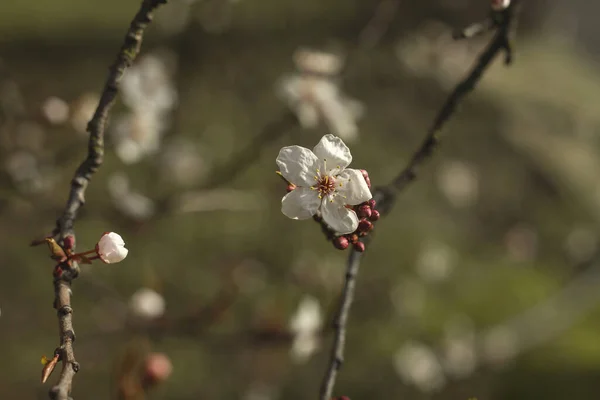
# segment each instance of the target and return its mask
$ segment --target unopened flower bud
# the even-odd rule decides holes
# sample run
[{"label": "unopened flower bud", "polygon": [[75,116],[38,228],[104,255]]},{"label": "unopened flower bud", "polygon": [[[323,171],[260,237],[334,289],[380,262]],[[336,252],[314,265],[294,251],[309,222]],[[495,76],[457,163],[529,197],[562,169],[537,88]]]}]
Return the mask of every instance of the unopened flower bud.
[{"label": "unopened flower bud", "polygon": [[373,210],[376,205],[376,201],[373,199],[371,199],[367,202],[371,208],[372,208]]},{"label": "unopened flower bud", "polygon": [[169,358],[164,353],[152,353],[146,357],[144,364],[144,381],[146,385],[151,386],[165,381],[171,375],[173,367]]},{"label": "unopened flower bud", "polygon": [[353,246],[354,250],[358,252],[364,252],[365,250],[365,244],[361,242],[357,242],[353,244]]},{"label": "unopened flower bud", "polygon": [[121,261],[128,255],[128,250],[125,246],[125,242],[120,235],[114,232],[108,232],[103,235],[96,246],[96,251],[101,260],[105,263],[116,263]]},{"label": "unopened flower bud", "polygon": [[65,237],[63,241],[63,247],[68,250],[73,249],[73,248],[75,244],[75,238],[73,235],[69,235]]},{"label": "unopened flower bud", "polygon": [[370,206],[366,204],[362,204],[364,205],[359,206],[357,214],[359,218],[370,218],[372,211]]},{"label": "unopened flower bud", "polygon": [[371,184],[369,176],[366,170],[362,170],[362,168],[360,171],[362,174],[366,182],[368,187],[371,188]]},{"label": "unopened flower bud", "polygon": [[379,211],[375,210],[373,210],[372,209],[371,214],[369,219],[372,221],[376,221],[380,218],[380,214]]},{"label": "unopened flower bud", "polygon": [[288,185],[286,189],[287,194],[288,193],[292,191],[296,188],[296,185],[295,185],[291,183],[289,184]]},{"label": "unopened flower bud", "polygon": [[366,233],[372,230],[373,228],[373,224],[369,221],[368,220],[363,218],[359,222],[357,230],[362,233]]},{"label": "unopened flower bud", "polygon": [[339,236],[333,240],[333,243],[336,248],[341,250],[345,250],[349,245],[349,243],[348,239],[344,236]]}]

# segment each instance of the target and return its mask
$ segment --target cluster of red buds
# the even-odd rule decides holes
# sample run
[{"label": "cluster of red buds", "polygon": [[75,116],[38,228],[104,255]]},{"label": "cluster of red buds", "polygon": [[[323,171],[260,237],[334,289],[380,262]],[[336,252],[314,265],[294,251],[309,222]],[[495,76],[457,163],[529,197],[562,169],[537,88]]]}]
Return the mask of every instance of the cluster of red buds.
[{"label": "cluster of red buds", "polygon": [[[355,212],[359,219],[357,230],[351,233],[342,235],[338,235],[324,222],[320,216],[316,215],[312,218],[316,221],[320,223],[323,232],[329,241],[331,241],[335,248],[342,250],[346,250],[351,244],[355,251],[361,252],[365,252],[365,243],[360,241],[360,238],[364,237],[371,233],[374,227],[374,222],[380,219],[380,213],[375,209],[376,203],[374,199],[372,199],[354,206],[346,206]],[[369,188],[371,188],[371,183],[367,171],[360,170]]]}]

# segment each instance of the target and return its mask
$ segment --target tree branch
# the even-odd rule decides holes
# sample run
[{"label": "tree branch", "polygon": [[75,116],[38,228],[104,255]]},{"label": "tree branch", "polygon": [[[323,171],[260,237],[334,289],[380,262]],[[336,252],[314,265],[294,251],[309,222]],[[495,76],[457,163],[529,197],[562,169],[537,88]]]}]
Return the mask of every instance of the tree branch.
[{"label": "tree branch", "polygon": [[[85,204],[85,192],[92,176],[102,164],[104,152],[104,133],[109,111],[115,101],[120,82],[127,68],[132,64],[140,49],[144,30],[151,21],[153,11],[168,0],[144,0],[131,23],[123,44],[114,63],[111,67],[97,108],[87,128],[90,135],[88,145],[88,155],[78,168],[72,181],[68,200],[62,215],[57,221],[57,226],[52,235],[62,243],[67,236],[74,236],[73,226],[79,210]],[[79,270],[78,264],[73,261],[73,265],[61,264],[62,272],[55,274],[54,283],[55,298],[54,305],[58,314],[60,345],[55,352],[62,362],[62,371],[58,382],[50,391],[50,398],[57,400],[68,400],[71,391],[73,378],[79,369],[79,365],[75,359],[73,345],[75,338],[72,321],[71,294],[71,281],[77,277]]]},{"label": "tree branch", "polygon": [[[505,51],[505,64],[510,64],[512,60],[512,50],[509,40],[509,35],[516,9],[519,0],[513,0],[511,5],[505,10],[492,13],[490,18],[496,31],[492,39],[479,57],[477,62],[466,77],[457,85],[439,111],[420,146],[414,154],[408,164],[392,182],[375,190],[374,197],[377,203],[376,208],[385,216],[391,209],[396,199],[396,195],[407,187],[416,177],[417,171],[429,158],[439,144],[439,134],[447,122],[455,113],[459,104],[474,88],[497,55]],[[319,400],[330,400],[334,389],[337,373],[344,361],[344,352],[347,320],[354,295],[356,277],[359,269],[361,253],[352,250],[347,263],[344,288],[340,300],[340,305],[333,324],[334,336],[329,365],[322,382]],[[473,28],[468,28],[465,32],[472,33]],[[461,38],[469,34],[464,34]]]}]

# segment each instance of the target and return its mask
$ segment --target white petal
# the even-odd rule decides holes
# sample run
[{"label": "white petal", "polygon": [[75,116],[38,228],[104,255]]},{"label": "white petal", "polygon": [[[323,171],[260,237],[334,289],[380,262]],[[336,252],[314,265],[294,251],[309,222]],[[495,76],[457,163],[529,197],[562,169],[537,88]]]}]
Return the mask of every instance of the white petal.
[{"label": "white petal", "polygon": [[327,168],[326,174],[335,176],[352,162],[352,157],[349,149],[340,138],[330,134],[323,136],[323,137],[313,150],[315,155],[319,158],[320,161],[326,160]]},{"label": "white petal", "polygon": [[340,203],[336,201],[331,202],[329,199],[325,199],[322,204],[321,210],[324,221],[335,231],[339,234],[345,234],[354,232],[358,226],[358,219],[355,212],[345,207]]},{"label": "white petal", "polygon": [[108,263],[116,263],[122,261],[126,257],[128,253],[128,249],[124,247],[125,244],[121,236],[114,232],[110,232],[103,235],[97,245],[97,252],[103,262]]},{"label": "white petal", "polygon": [[298,187],[286,195],[282,200],[282,213],[286,216],[292,219],[307,219],[313,216],[317,211],[321,203],[321,199],[318,198],[318,192],[309,188]]},{"label": "white petal", "polygon": [[315,183],[315,177],[319,164],[317,157],[311,150],[303,147],[294,145],[285,147],[281,149],[276,161],[280,171],[285,179],[298,186],[309,187]]},{"label": "white petal", "polygon": [[371,199],[372,195],[362,174],[358,169],[346,169],[336,177],[336,187],[337,197],[341,197],[338,201],[342,202],[349,205],[356,205]]}]

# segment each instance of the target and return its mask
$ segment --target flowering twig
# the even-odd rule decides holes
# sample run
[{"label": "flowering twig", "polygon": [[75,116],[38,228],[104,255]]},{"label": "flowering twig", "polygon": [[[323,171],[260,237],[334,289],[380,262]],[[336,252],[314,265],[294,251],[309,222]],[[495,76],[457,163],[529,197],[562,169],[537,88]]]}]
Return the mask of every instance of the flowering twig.
[{"label": "flowering twig", "polygon": [[[403,190],[415,179],[418,168],[427,161],[439,143],[439,133],[456,111],[458,105],[475,87],[491,63],[499,53],[505,52],[505,64],[509,64],[512,60],[512,49],[510,45],[509,36],[515,13],[519,0],[514,0],[505,8],[500,10],[494,9],[491,15],[492,22],[490,26],[496,29],[493,38],[481,54],[477,62],[466,77],[455,88],[449,96],[434,120],[423,141],[407,165],[394,180],[387,185],[376,189],[374,195],[377,209],[385,215],[389,212],[395,201],[397,194]],[[337,372],[343,363],[346,329],[349,313],[354,294],[356,276],[360,265],[360,253],[353,249],[347,263],[344,287],[340,301],[340,305],[333,324],[334,334],[334,340],[329,364],[322,383],[320,393],[320,400],[330,400],[333,393]],[[463,34],[458,37],[465,38],[473,35]],[[498,1],[492,0],[493,7]]]},{"label": "flowering twig", "polygon": [[[61,243],[70,236],[74,242],[74,233],[73,226],[79,210],[85,202],[85,191],[92,176],[103,162],[104,146],[104,134],[108,113],[114,102],[118,91],[119,83],[126,69],[130,66],[140,50],[143,32],[152,19],[152,13],[160,4],[165,4],[168,0],[144,0],[131,23],[123,44],[114,63],[111,68],[98,106],[87,128],[90,135],[88,146],[88,155],[78,168],[72,181],[68,200],[62,215],[57,221],[57,226],[52,235]],[[62,363],[62,371],[58,382],[50,391],[50,398],[58,400],[69,400],[73,378],[79,367],[74,355],[73,344],[75,337],[72,320],[71,293],[71,281],[77,277],[79,269],[76,261],[64,266],[62,274],[55,274],[54,283],[55,296],[54,305],[58,313],[60,345],[55,351]]]}]

